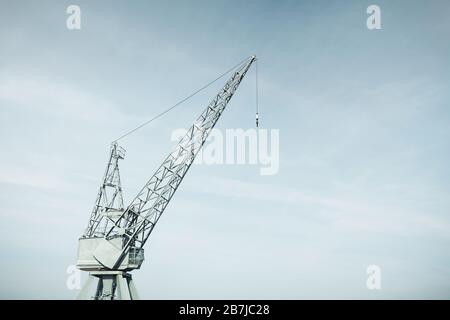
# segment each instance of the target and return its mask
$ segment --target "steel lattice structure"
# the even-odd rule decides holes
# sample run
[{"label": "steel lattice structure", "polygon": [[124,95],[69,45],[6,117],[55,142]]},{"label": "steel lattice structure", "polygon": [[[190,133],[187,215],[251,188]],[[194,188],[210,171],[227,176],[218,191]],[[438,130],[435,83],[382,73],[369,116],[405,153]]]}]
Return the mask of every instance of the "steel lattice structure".
[{"label": "steel lattice structure", "polygon": [[126,151],[115,142],[111,146],[109,158],[107,166],[91,215],[88,225],[83,236],[86,237],[103,237],[111,226],[111,221],[108,217],[115,216],[119,213],[123,213],[124,209],[119,167],[119,160],[124,159]]},{"label": "steel lattice structure", "polygon": [[[195,158],[249,69],[257,57],[252,56],[238,68],[193,124],[126,209],[123,206],[122,193],[119,174],[118,161],[124,158],[124,150],[115,143],[112,145],[108,164],[87,229],[80,239],[78,266],[81,270],[92,271],[90,274],[100,279],[94,298],[114,297],[115,286],[126,287],[131,287],[131,275],[125,272],[139,268],[143,261],[143,248],[151,233],[193,162]],[[133,297],[131,290],[122,292],[121,296]]]}]

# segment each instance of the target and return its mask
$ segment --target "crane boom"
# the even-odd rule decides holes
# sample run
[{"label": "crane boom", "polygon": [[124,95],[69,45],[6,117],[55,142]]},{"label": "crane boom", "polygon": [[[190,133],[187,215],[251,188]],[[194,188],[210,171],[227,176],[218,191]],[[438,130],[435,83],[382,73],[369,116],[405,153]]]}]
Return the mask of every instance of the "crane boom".
[{"label": "crane boom", "polygon": [[[134,257],[138,257],[152,231],[193,162],[196,156],[212,130],[252,64],[257,58],[252,55],[242,66],[237,69],[223,87],[197,119],[182,138],[126,209],[114,220],[109,230],[105,230],[103,241],[94,254],[95,258],[103,265],[112,270],[119,268],[123,261],[128,256],[131,248]],[[121,245],[117,247],[117,238],[121,239]]]}]

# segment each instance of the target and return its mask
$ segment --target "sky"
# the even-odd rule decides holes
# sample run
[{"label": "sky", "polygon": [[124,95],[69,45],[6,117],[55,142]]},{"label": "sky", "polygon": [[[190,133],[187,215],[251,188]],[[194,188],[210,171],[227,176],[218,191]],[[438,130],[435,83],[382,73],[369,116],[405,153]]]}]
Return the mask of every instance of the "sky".
[{"label": "sky", "polygon": [[[450,25],[448,1],[266,1],[260,0],[238,1],[0,1],[0,238],[0,299],[73,299],[78,291],[67,288],[68,268],[76,263],[78,240],[87,224],[105,167],[111,141],[179,101],[249,55],[258,56],[260,129],[279,129],[279,172],[274,175],[261,175],[259,165],[193,165],[145,246],[146,262],[132,274],[141,299],[450,299],[450,293],[450,76]],[[222,80],[170,113],[120,141],[128,153],[120,165],[125,204],[130,202],[172,148],[171,134],[175,128],[188,128],[226,80]],[[255,71],[253,66],[217,124],[218,130],[255,128]],[[73,3],[81,8],[81,30],[68,30],[66,8]],[[381,30],[369,30],[366,25],[368,5],[377,4],[381,11]],[[369,291],[367,268],[373,264],[381,269],[381,289]]]}]

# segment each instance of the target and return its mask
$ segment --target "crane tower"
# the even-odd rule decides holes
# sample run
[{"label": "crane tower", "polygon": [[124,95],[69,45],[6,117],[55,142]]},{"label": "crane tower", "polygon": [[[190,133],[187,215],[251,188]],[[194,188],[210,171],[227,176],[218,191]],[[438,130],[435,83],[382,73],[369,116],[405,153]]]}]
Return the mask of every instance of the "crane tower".
[{"label": "crane tower", "polygon": [[144,246],[155,226],[193,162],[196,156],[225,109],[256,57],[252,55],[238,68],[196,120],[140,191],[125,209],[123,202],[119,168],[119,161],[125,158],[125,150],[115,141],[111,146],[107,165],[87,227],[83,234],[79,239],[77,267],[81,270],[89,272],[89,277],[86,283],[78,295],[78,299],[138,299],[130,272],[135,269],[139,269],[144,261]]}]

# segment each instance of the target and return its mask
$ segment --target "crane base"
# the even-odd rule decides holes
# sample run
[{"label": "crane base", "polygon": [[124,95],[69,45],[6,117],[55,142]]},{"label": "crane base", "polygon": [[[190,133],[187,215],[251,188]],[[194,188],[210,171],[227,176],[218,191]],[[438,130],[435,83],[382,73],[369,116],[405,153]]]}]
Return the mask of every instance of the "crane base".
[{"label": "crane base", "polygon": [[134,300],[139,299],[132,278],[131,274],[121,271],[96,271],[94,272],[90,272],[88,279],[78,296],[77,299],[82,300]]}]

